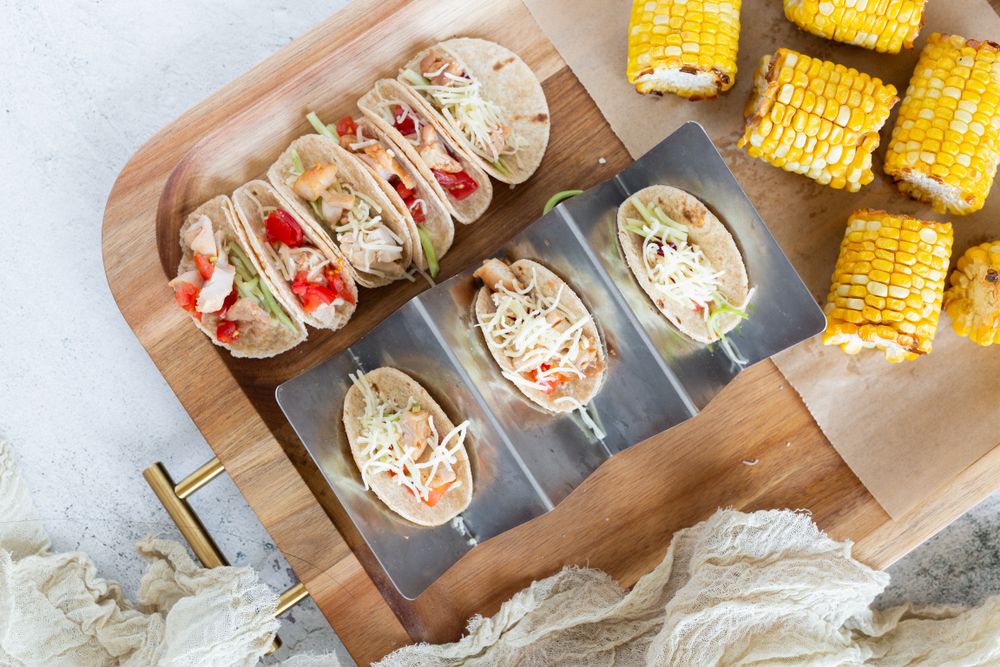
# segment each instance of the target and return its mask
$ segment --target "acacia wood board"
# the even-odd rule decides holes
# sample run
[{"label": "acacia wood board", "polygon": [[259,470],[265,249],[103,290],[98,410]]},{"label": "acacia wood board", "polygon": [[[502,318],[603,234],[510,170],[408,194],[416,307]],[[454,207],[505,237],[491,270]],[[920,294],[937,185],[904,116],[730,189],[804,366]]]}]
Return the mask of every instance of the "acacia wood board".
[{"label": "acacia wood board", "polygon": [[335,333],[310,330],[309,340],[292,351],[267,361],[236,360],[211,344],[176,306],[166,284],[177,265],[177,231],[183,216],[205,200],[260,175],[293,138],[311,131],[303,116],[310,109],[331,120],[347,112],[377,78],[394,75],[397,66],[423,46],[455,35],[491,38],[518,52],[540,77],[550,105],[552,135],[544,161],[533,179],[513,190],[497,183],[490,211],[472,226],[457,225],[456,243],[442,263],[442,279],[478,262],[538,217],[545,199],[558,190],[596,185],[630,163],[629,156],[587,94],[519,0],[357,0],[155,134],[124,167],[109,196],[103,224],[103,253],[108,282],[125,319],[358,664],[365,664],[408,642],[456,640],[470,615],[494,613],[513,592],[569,563],[602,568],[627,587],[660,562],[673,532],[708,517],[717,507],[810,509],[817,524],[835,538],[855,540],[855,556],[875,567],[887,566],[988,495],[1000,484],[1000,449],[994,450],[899,520],[892,520],[837,455],[792,387],[769,360],[744,371],[699,416],[611,458],[550,513],[479,545],[413,602],[401,598],[387,580],[279,410],[273,394],[277,385],[345,348],[426,286],[403,283],[361,293],[358,312],[346,328]]}]

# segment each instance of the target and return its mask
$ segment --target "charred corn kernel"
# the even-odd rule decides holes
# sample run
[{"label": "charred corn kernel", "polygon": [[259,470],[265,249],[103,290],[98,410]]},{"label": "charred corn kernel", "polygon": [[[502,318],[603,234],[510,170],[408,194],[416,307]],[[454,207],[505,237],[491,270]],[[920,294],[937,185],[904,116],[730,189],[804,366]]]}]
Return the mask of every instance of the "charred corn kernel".
[{"label": "charred corn kernel", "polygon": [[[763,57],[755,75],[755,87],[745,111],[747,117],[744,132],[738,143],[750,155],[764,160],[787,171],[801,174],[834,188],[856,191],[873,180],[872,153],[879,144],[879,132],[897,99],[896,88],[857,70],[781,48],[775,54]],[[799,138],[808,135],[809,128],[818,126],[821,140],[800,145]],[[806,117],[800,130],[793,120],[801,114]],[[895,241],[887,236],[884,241]]]},{"label": "charred corn kernel", "polygon": [[959,260],[949,279],[950,286],[944,296],[944,307],[951,320],[954,331],[962,336],[966,336],[979,345],[988,346],[994,343],[1000,344],[1000,240],[984,243],[969,249]]},{"label": "charred corn kernel", "polygon": [[629,28],[627,77],[639,93],[673,93],[693,100],[712,98],[732,87],[735,81],[740,21],[741,0],[634,0]]},{"label": "charred corn kernel", "polygon": [[[930,222],[877,210],[865,209],[854,212],[849,219],[833,276],[826,307],[828,326],[822,338],[825,345],[838,345],[851,354],[870,348],[881,349],[888,361],[909,360],[930,352],[940,313],[945,283],[943,271],[934,279],[917,278],[915,274],[936,271],[931,263],[947,263],[953,242],[951,223]],[[992,285],[993,328],[1000,343],[1000,240],[994,244],[984,244],[976,258],[992,257],[995,282],[990,283],[984,265],[977,264],[976,275],[984,274],[985,284]],[[905,234],[912,234],[915,253],[881,250],[889,255],[870,261],[862,258],[871,248]],[[971,330],[983,328],[981,318],[967,325]],[[966,312],[969,306],[955,306],[961,312]],[[952,285],[958,280],[953,273]]]},{"label": "charred corn kernel", "polygon": [[813,34],[826,38],[871,49],[880,52],[897,53],[903,48],[912,48],[923,22],[923,13],[926,0],[807,0],[784,0],[785,15],[792,23]]},{"label": "charred corn kernel", "polygon": [[1000,45],[992,42],[969,40],[956,35],[930,34],[912,75],[893,130],[885,161],[885,172],[895,179],[900,190],[912,197],[931,204],[940,213],[967,214],[981,209],[991,188],[1000,157]]}]

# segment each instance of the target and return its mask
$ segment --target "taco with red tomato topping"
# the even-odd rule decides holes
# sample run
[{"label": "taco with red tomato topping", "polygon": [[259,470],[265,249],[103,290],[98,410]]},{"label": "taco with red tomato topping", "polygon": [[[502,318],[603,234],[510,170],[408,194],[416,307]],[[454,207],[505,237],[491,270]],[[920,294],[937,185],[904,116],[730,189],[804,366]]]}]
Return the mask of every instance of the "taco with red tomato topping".
[{"label": "taco with red tomato topping", "polygon": [[234,192],[233,199],[239,222],[239,228],[246,245],[252,248],[278,297],[294,315],[313,327],[336,330],[344,326],[353,314],[357,301],[357,289],[351,269],[323,232],[308,225],[280,200],[274,188],[266,181],[256,180],[243,185]]},{"label": "taco with red tomato topping", "polygon": [[514,184],[523,182],[532,175],[540,164],[548,143],[550,126],[549,110],[541,84],[528,65],[516,54],[494,42],[471,38],[457,38],[441,42],[417,54],[400,72],[398,79],[416,101],[424,106],[433,122],[467,152],[482,169],[502,182]]},{"label": "taco with red tomato topping", "polygon": [[254,253],[240,235],[232,202],[227,196],[221,195],[201,205],[187,217],[180,230],[181,257],[176,276],[169,284],[174,291],[176,303],[191,315],[194,322],[215,344],[225,348],[235,357],[260,358],[270,357],[290,349],[306,338],[305,327],[294,313],[290,313],[274,295],[275,289]]},{"label": "taco with red tomato topping", "polygon": [[455,426],[444,411],[423,387],[408,375],[394,368],[382,367],[367,373],[361,372],[351,376],[352,384],[346,395],[343,410],[343,421],[353,457],[360,472],[366,490],[372,490],[383,503],[399,515],[419,525],[432,526],[444,524],[466,509],[471,501],[473,486],[470,462],[466,448],[469,420]]},{"label": "taco with red tomato topping", "polygon": [[282,200],[312,229],[329,234],[339,251],[353,267],[358,282],[365,287],[378,287],[406,277],[413,258],[413,239],[407,226],[364,165],[352,154],[340,147],[337,141],[327,136],[307,135],[295,140],[269,169],[268,178]]},{"label": "taco with red tomato topping", "polygon": [[473,222],[485,212],[492,198],[492,185],[488,176],[447,133],[433,122],[425,105],[414,99],[402,84],[395,80],[384,79],[376,82],[375,87],[359,100],[358,107],[386,137],[414,166],[455,219],[466,224]]},{"label": "taco with red tomato topping", "polygon": [[720,342],[725,352],[738,361],[739,355],[728,343],[725,335],[748,316],[746,309],[752,295],[744,262],[732,236],[720,220],[698,199],[685,191],[665,185],[653,185],[638,191],[621,204],[617,213],[618,236],[627,263],[639,284],[662,314],[686,336],[703,343]]},{"label": "taco with red tomato topping", "polygon": [[524,259],[509,264],[497,259],[489,259],[473,274],[485,284],[478,292],[475,303],[477,325],[482,331],[489,349],[505,377],[532,401],[553,412],[570,412],[580,409],[596,395],[603,382],[606,369],[606,352],[597,327],[589,311],[574,291],[557,275],[539,263]]},{"label": "taco with red tomato topping", "polygon": [[413,264],[419,269],[428,272],[435,279],[439,271],[439,261],[451,247],[454,237],[454,225],[446,207],[402,151],[388,141],[370,119],[360,114],[343,116],[333,127],[324,124],[313,112],[306,116],[319,133],[338,141],[341,147],[355,155],[368,169],[409,230],[413,242]]}]

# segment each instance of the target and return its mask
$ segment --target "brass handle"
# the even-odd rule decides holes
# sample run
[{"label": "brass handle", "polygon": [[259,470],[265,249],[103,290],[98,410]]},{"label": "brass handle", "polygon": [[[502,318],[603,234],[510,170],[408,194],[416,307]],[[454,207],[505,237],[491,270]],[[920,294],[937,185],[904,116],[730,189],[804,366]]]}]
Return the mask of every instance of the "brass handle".
[{"label": "brass handle", "polygon": [[[229,565],[227,561],[186,499],[219,475],[224,472],[224,467],[218,458],[214,458],[175,485],[167,471],[161,463],[155,463],[143,471],[143,476],[194,553],[203,566],[208,568]],[[300,582],[280,594],[275,616],[282,614],[309,595],[304,585]],[[281,644],[277,635],[270,651],[276,650]]]}]

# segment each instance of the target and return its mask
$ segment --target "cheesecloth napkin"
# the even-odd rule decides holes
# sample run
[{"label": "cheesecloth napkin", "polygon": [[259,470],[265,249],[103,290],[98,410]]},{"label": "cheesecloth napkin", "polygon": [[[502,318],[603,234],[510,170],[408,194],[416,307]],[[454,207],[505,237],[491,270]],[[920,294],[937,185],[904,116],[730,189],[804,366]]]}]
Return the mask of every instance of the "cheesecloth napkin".
[{"label": "cheesecloth napkin", "polygon": [[[904,606],[878,613],[868,606],[887,584],[889,577],[850,558],[851,543],[835,542],[820,531],[807,514],[788,511],[740,512],[722,509],[706,521],[676,533],[661,564],[627,592],[602,571],[570,567],[519,592],[491,618],[473,617],[462,640],[446,645],[419,644],[399,649],[378,663],[380,667],[476,665],[560,666],[705,665],[809,665],[947,666],[1000,665],[1000,595],[973,609]],[[82,553],[53,554],[14,466],[10,447],[0,442],[0,665],[174,665],[197,666],[254,665],[268,647],[278,624],[273,617],[277,597],[248,568],[199,568],[176,542],[146,539],[138,549],[151,562],[139,592],[139,608],[133,608],[123,597],[119,585],[97,577],[93,563]],[[286,667],[338,666],[336,656],[296,656],[283,663]]]}]

